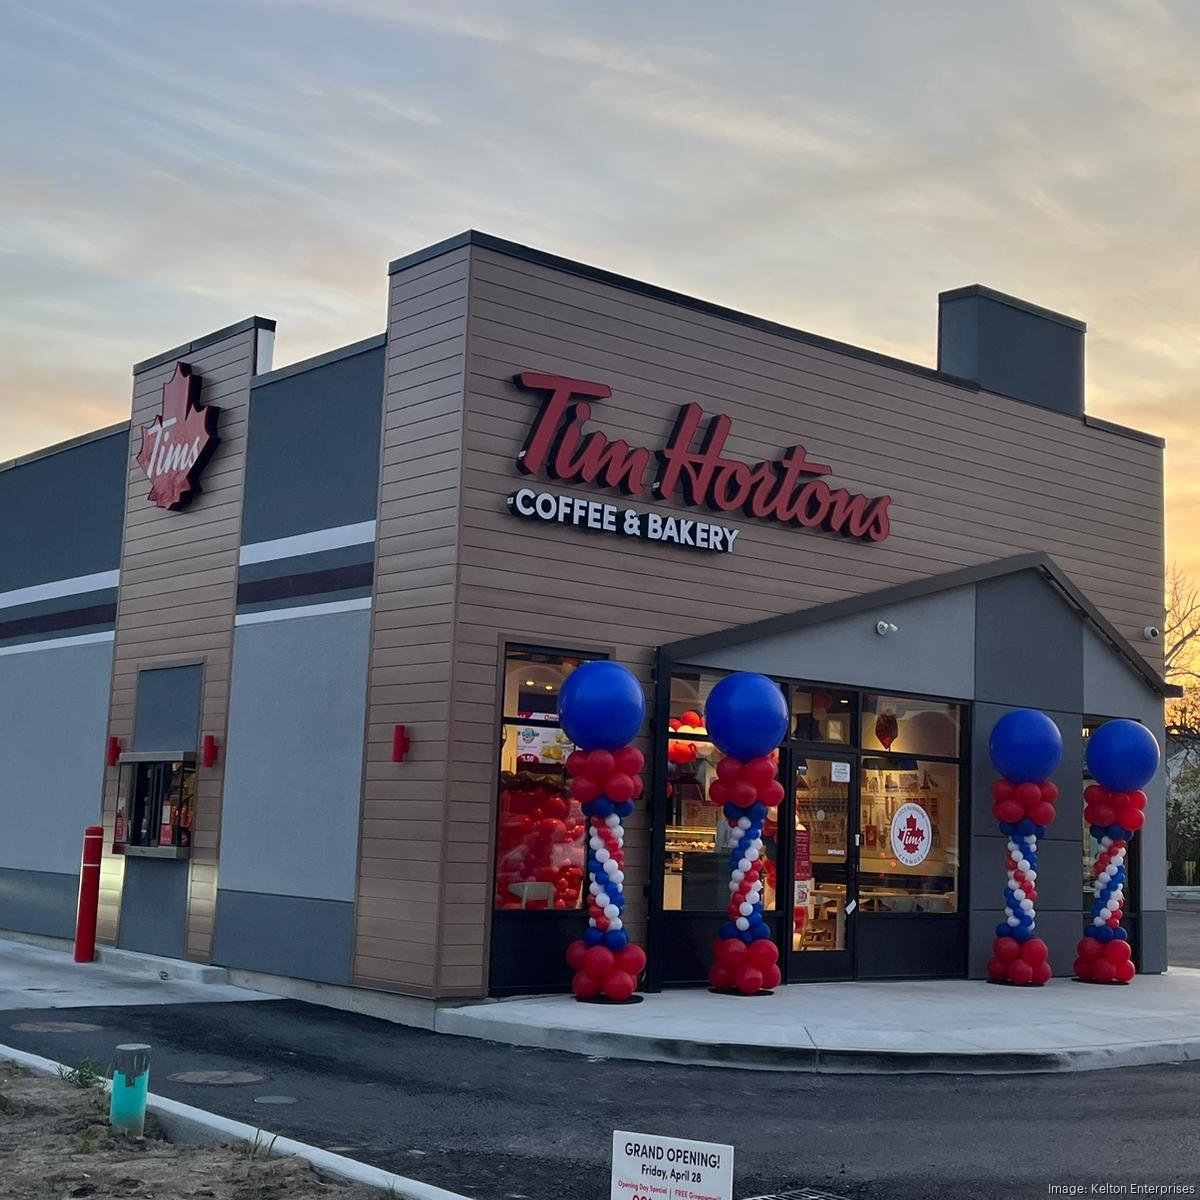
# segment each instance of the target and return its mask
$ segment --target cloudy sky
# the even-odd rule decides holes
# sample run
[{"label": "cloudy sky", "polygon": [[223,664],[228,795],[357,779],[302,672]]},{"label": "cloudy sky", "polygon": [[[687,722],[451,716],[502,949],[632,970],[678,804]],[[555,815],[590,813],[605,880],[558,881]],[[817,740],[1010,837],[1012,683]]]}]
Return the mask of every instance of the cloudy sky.
[{"label": "cloudy sky", "polygon": [[938,290],[979,281],[1088,320],[1088,407],[1095,414],[1168,436],[1170,552],[1200,575],[1200,433],[1197,261],[1200,244],[1200,4],[1154,0],[780,0],[734,4],[723,0],[162,0],[0,0],[0,460],[127,417],[132,362],[255,312],[278,319],[278,366],[381,330],[388,259],[472,226],[856,344],[932,364]]}]

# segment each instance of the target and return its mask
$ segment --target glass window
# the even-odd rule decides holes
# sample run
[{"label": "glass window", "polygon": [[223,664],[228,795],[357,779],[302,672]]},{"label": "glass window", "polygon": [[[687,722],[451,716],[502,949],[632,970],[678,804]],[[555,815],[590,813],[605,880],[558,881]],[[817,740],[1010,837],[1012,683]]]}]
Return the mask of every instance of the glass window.
[{"label": "glass window", "polygon": [[[190,845],[195,801],[196,772],[193,762],[160,761],[139,761],[123,764],[114,844],[141,847],[182,847]],[[130,802],[129,820],[126,826],[125,813],[126,797]]]},{"label": "glass window", "polygon": [[861,846],[859,860],[859,899],[863,912],[948,913],[958,910],[958,861],[959,765],[897,755],[867,756],[861,760]]},{"label": "glass window", "polygon": [[957,757],[959,753],[961,718],[961,706],[952,704],[868,692],[864,695],[860,743],[864,749],[924,756]]},{"label": "glass window", "polygon": [[584,891],[586,822],[579,804],[571,798],[564,763],[574,747],[559,727],[557,709],[562,682],[586,658],[582,654],[527,648],[508,648],[505,661],[504,700],[499,779],[494,906],[499,909],[537,911],[578,909]]},{"label": "glass window", "polygon": [[851,742],[854,712],[853,693],[822,687],[796,688],[793,692],[791,737],[801,741],[847,744]]},{"label": "glass window", "polygon": [[848,883],[850,761],[834,762],[809,758],[796,759],[793,922],[792,951],[845,950]]},{"label": "glass window", "polygon": [[[720,752],[706,737],[703,716],[705,699],[721,677],[717,674],[684,672],[673,676],[671,683],[670,726],[666,764],[668,816],[663,908],[670,911],[724,911],[729,902],[731,831],[721,809],[708,801],[708,788],[715,778]],[[764,910],[775,909],[778,830],[775,811],[771,813],[763,828],[763,858],[765,863]]]}]

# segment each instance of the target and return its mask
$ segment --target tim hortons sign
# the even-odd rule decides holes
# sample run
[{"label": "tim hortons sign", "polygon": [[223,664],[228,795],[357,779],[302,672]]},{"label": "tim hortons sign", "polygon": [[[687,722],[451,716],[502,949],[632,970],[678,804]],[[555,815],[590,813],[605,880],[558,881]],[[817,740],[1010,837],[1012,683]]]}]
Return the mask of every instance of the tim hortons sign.
[{"label": "tim hortons sign", "polygon": [[152,485],[147,499],[165,509],[179,510],[187,506],[194,495],[200,493],[199,477],[219,443],[217,428],[220,410],[212,405],[200,406],[201,378],[187,363],[177,362],[172,378],[163,386],[161,412],[142,432],[142,445],[137,460]]},{"label": "tim hortons sign", "polygon": [[809,459],[804,445],[792,445],[777,460],[748,463],[726,457],[723,450],[734,424],[728,415],[706,416],[698,403],[682,405],[667,441],[661,449],[635,446],[597,430],[585,433],[594,401],[610,398],[613,392],[606,384],[526,371],[513,378],[518,387],[546,396],[516,463],[523,473],[617,490],[628,496],[640,496],[796,526],[821,529],[853,539],[879,543],[890,535],[890,496],[868,497],[826,483],[834,468]]}]

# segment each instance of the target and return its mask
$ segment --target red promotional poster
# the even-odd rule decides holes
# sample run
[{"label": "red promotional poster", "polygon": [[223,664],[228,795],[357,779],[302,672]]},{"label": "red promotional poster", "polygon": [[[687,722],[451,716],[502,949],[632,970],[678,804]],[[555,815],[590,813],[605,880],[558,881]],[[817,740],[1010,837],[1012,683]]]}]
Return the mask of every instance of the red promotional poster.
[{"label": "red promotional poster", "polygon": [[795,877],[798,881],[811,879],[813,875],[811,856],[811,832],[806,829],[798,829],[796,833],[795,854]]}]

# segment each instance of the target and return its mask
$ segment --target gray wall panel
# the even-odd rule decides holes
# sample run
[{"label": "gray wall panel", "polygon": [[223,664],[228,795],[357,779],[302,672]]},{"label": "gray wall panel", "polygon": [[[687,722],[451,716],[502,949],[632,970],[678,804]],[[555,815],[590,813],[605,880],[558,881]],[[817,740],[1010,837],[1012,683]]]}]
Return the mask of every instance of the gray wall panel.
[{"label": "gray wall panel", "polygon": [[187,930],[188,861],[129,857],[125,859],[121,917],[117,944],[120,948],[172,958],[185,958]]},{"label": "gray wall panel", "polygon": [[20,513],[21,519],[0,523],[0,593],[40,583],[116,570],[120,560],[128,430],[118,432],[0,471],[0,513]]},{"label": "gray wall panel", "polygon": [[0,658],[0,725],[5,743],[0,758],[0,828],[9,834],[0,838],[0,867],[46,872],[78,873],[84,826],[99,822],[112,644],[107,642],[20,653]]},{"label": "gray wall panel", "polygon": [[1141,973],[1145,974],[1160,973],[1168,969],[1168,945],[1166,912],[1161,910],[1143,911],[1137,918],[1137,929],[1133,935],[1135,960]]},{"label": "gray wall panel", "polygon": [[[752,670],[813,680],[969,699],[974,693],[975,645],[975,589],[963,588],[882,607],[878,611],[841,619],[704,656],[700,664],[723,669]],[[882,619],[898,625],[897,631],[881,637],[875,631],[876,622]]]},{"label": "gray wall panel", "polygon": [[331,900],[352,901],[355,889],[370,613],[361,611],[242,626],[236,631],[221,842],[221,887],[237,891],[304,895]]},{"label": "gray wall panel", "polygon": [[0,867],[0,929],[61,938],[71,938],[74,934],[78,889],[78,871],[74,874],[20,870]]},{"label": "gray wall panel", "polygon": [[279,895],[267,895],[218,889],[213,960],[217,964],[308,980],[344,984],[349,982],[353,939],[354,907],[352,903]]},{"label": "gray wall panel", "polygon": [[1082,712],[1082,656],[1081,627],[1078,617],[1040,577],[1032,572],[1024,572],[980,583],[976,589],[976,698],[1014,706],[1040,707],[1073,712]]},{"label": "gray wall panel", "polygon": [[137,751],[178,750],[195,751],[198,744],[203,674],[201,665],[185,666],[143,670],[139,672],[133,749]]},{"label": "gray wall panel", "polygon": [[248,544],[373,519],[376,515],[385,349],[380,347],[252,389],[242,539]]}]

